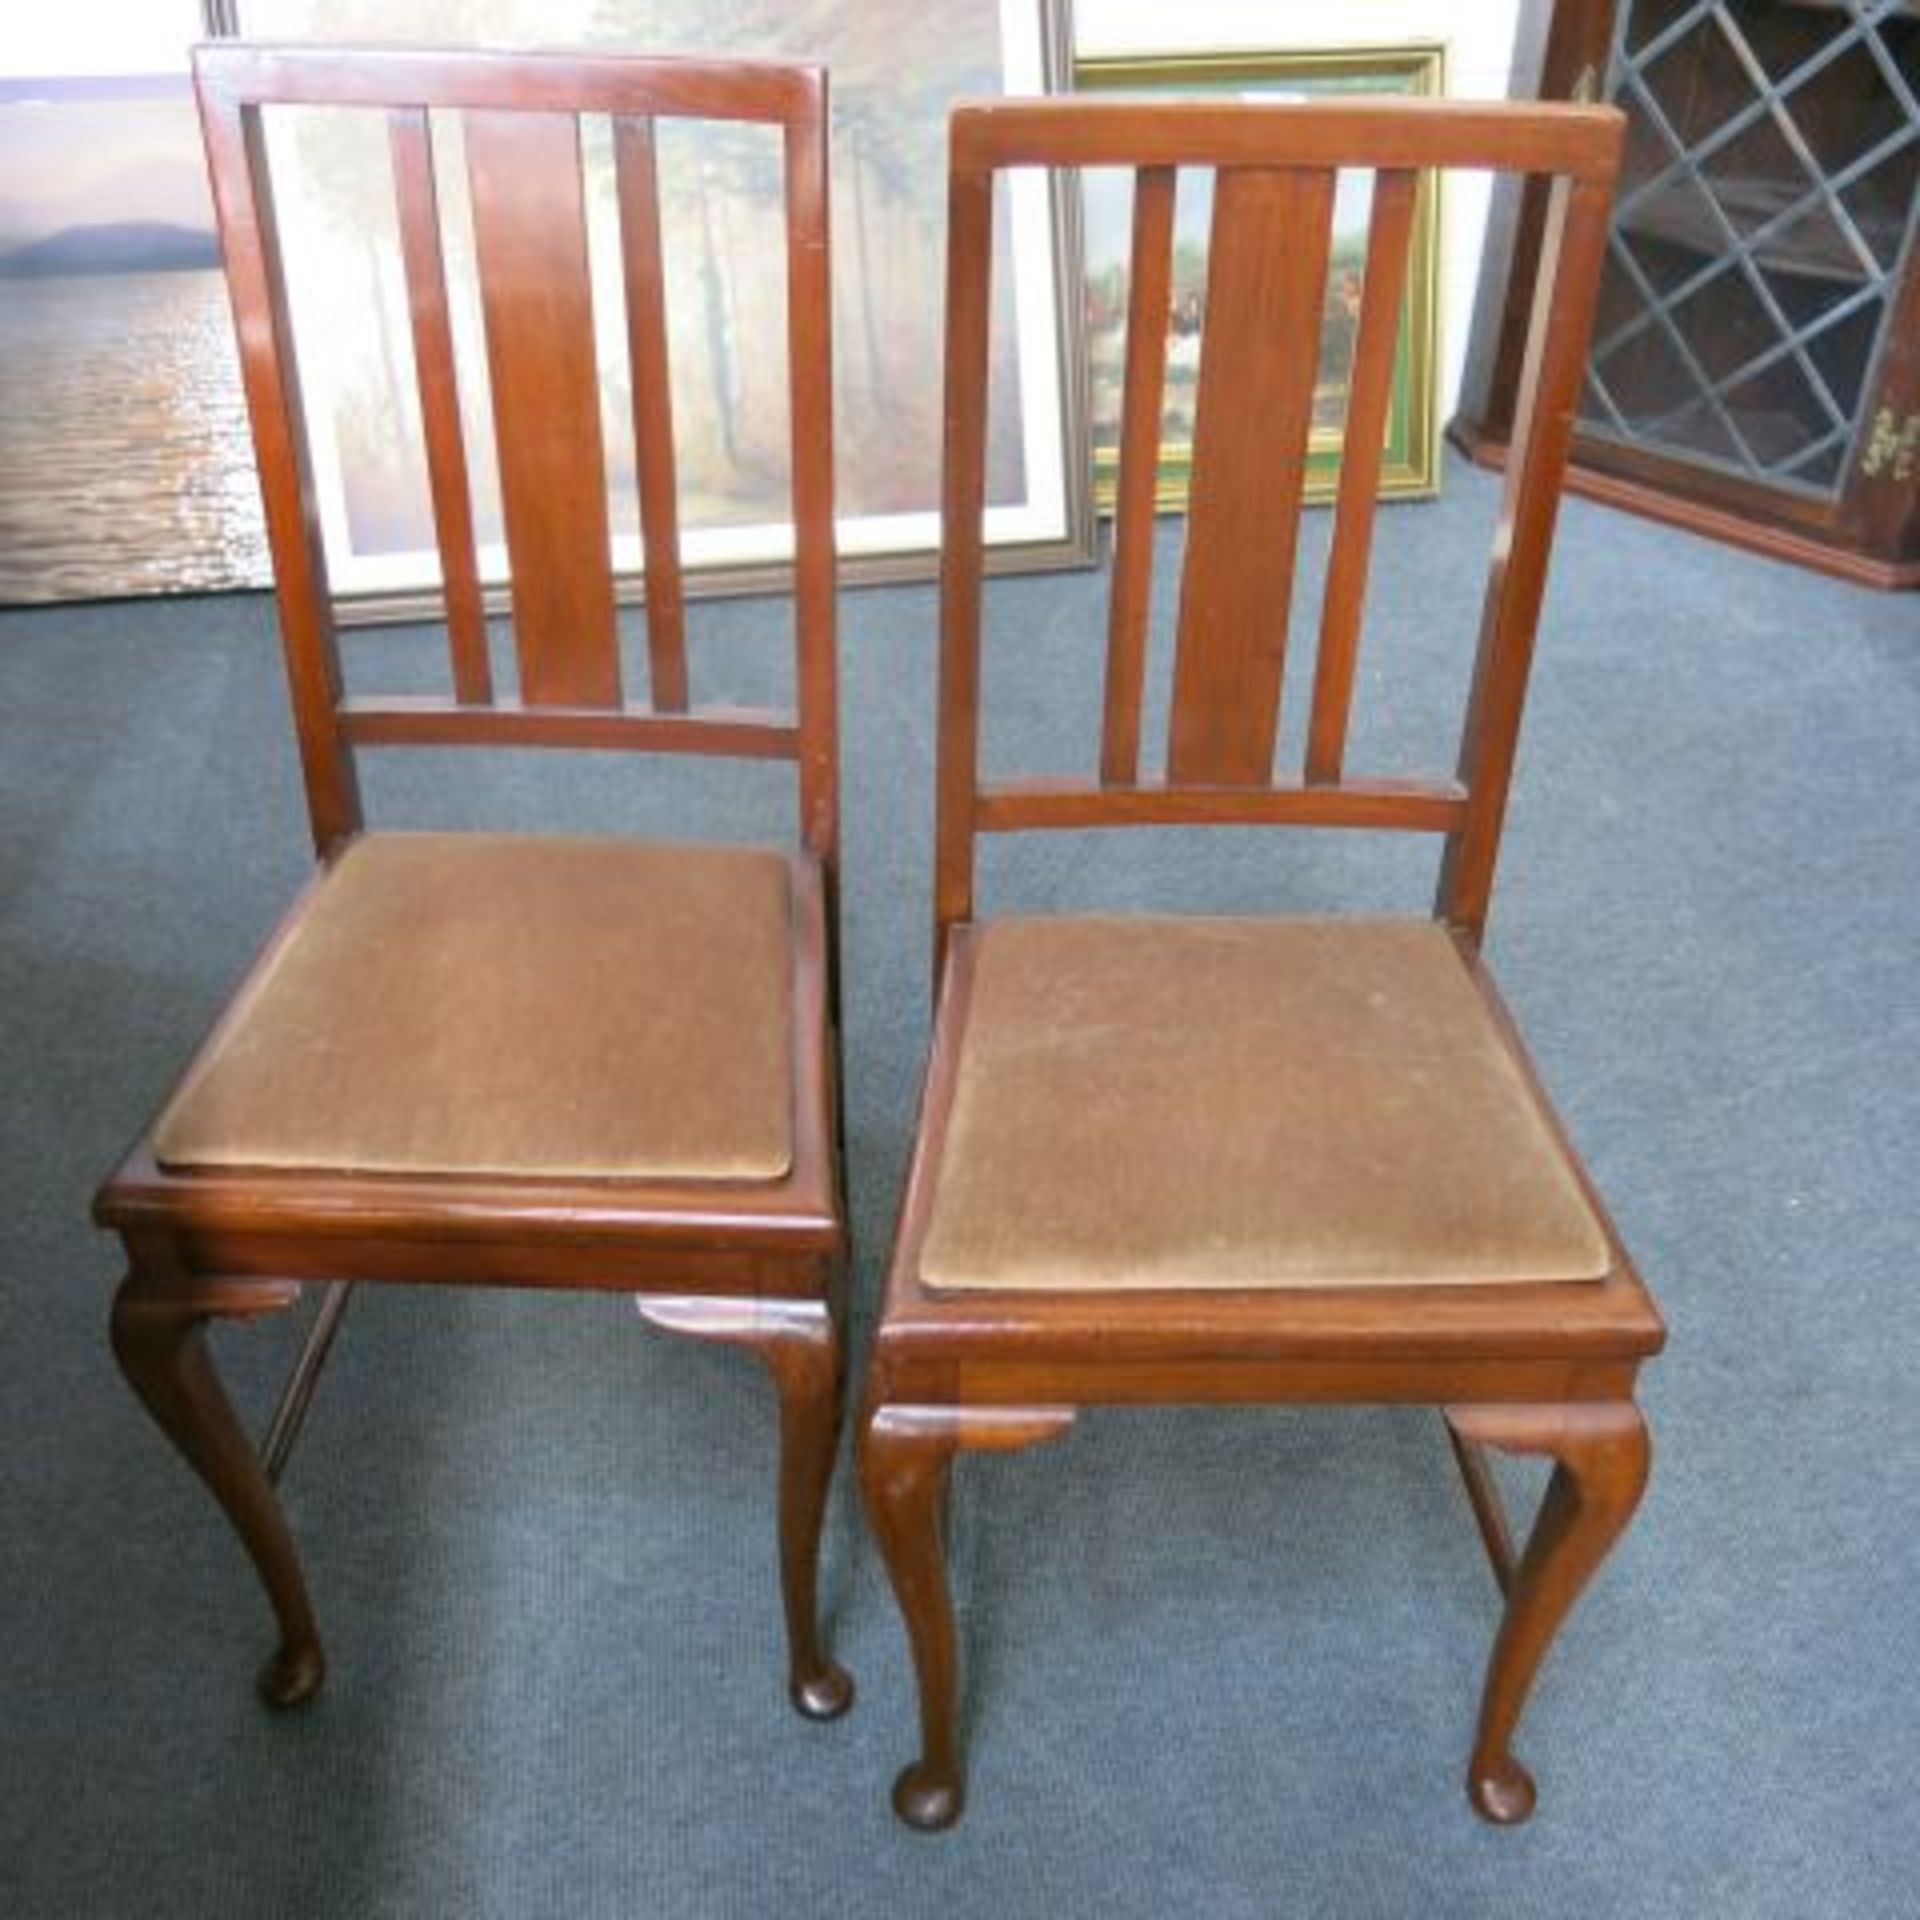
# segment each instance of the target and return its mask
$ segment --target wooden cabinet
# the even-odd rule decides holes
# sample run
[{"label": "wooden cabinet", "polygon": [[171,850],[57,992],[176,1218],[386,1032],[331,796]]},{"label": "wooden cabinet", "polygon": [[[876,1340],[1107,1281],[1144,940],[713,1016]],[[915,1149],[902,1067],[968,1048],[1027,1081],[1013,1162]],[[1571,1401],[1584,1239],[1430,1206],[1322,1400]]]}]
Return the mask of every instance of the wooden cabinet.
[{"label": "wooden cabinet", "polygon": [[[1545,37],[1542,94],[1597,89],[1628,115],[1629,135],[1569,483],[1574,490],[1720,538],[1882,587],[1920,586],[1920,5],[1836,0],[1559,0]],[[1496,464],[1505,452],[1542,205],[1521,205],[1512,226],[1496,342],[1471,378],[1451,433],[1477,459]]]}]

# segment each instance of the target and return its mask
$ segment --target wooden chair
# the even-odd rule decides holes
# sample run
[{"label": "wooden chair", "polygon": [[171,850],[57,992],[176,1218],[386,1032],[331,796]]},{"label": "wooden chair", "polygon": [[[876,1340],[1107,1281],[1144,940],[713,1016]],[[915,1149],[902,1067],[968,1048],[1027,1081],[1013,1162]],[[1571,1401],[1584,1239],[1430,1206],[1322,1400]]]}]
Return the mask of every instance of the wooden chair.
[{"label": "wooden chair", "polygon": [[[780,1402],[779,1545],[794,1704],[818,1719],[842,1712],[852,1689],[820,1641],[814,1577],[842,1394],[845,1227],[836,1078],[837,780],[825,73],[813,67],[738,62],[220,45],[196,52],[195,72],[273,553],[279,611],[319,867],[155,1124],[98,1193],[96,1217],[122,1235],[130,1268],[112,1310],[113,1346],[130,1385],[226,1510],[267,1588],[281,1637],[259,1685],[272,1706],[304,1702],[323,1679],[322,1644],[275,1487],[352,1280],[632,1293],[654,1325],[753,1349],[768,1366]],[[273,104],[361,108],[384,120],[391,155],[452,655],[452,697],[372,699],[345,693],[313,498],[261,116]],[[653,128],[659,119],[768,123],[784,140],[798,712],[695,708],[688,692]],[[363,833],[355,763],[360,748],[428,745],[613,749],[795,761],[801,820],[798,851],[493,834]],[[578,141],[580,114],[612,117],[647,575],[648,704],[622,691]],[[464,135],[508,548],[518,694],[496,691],[479,586],[429,128],[431,114],[459,115]],[[329,1290],[260,1449],[243,1434],[210,1358],[207,1323],[283,1311],[315,1280]]]},{"label": "wooden chair", "polygon": [[[1505,1601],[1468,1776],[1472,1804],[1493,1821],[1524,1819],[1535,1794],[1509,1740],[1549,1638],[1635,1507],[1648,1470],[1647,1432],[1632,1397],[1638,1364],[1662,1344],[1661,1321],[1560,1130],[1478,956],[1621,136],[1611,110],[1422,102],[1280,105],[1063,101],[967,106],[952,119],[936,897],[937,1011],[923,1105],[860,1422],[862,1491],[903,1612],[918,1674],[923,1748],[893,1792],[901,1819],[933,1830],[961,1813],[954,1636],[941,1536],[951,1462],[961,1450],[1019,1448],[1063,1432],[1083,1405],[1429,1401],[1443,1409]],[[1099,779],[982,782],[978,770],[982,487],[993,177],[1012,166],[1137,168],[1121,459]],[[1552,174],[1554,210],[1459,760],[1454,780],[1359,777],[1343,761],[1380,450],[1420,170],[1453,166]],[[1445,836],[1433,919],[974,918],[975,841],[979,833],[1207,823],[1385,829]],[[1302,779],[1275,780],[1276,719],[1337,167],[1375,169],[1365,281]],[[1179,167],[1216,168],[1206,313],[1164,781],[1140,772],[1141,706],[1174,192]],[[1481,1448],[1550,1455],[1555,1467],[1538,1524],[1515,1556]]]}]

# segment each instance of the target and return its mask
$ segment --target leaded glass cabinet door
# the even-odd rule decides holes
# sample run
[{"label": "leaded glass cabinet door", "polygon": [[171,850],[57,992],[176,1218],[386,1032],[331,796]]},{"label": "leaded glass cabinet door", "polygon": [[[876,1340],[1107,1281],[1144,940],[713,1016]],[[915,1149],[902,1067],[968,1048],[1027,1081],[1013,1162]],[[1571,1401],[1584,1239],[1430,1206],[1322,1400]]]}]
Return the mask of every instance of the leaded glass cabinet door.
[{"label": "leaded glass cabinet door", "polygon": [[[1885,586],[1920,583],[1920,0],[1557,0],[1560,15],[1581,14],[1584,40],[1611,44],[1601,91],[1628,115],[1628,144],[1580,417],[1574,486],[1662,517]],[[1468,400],[1460,434],[1479,453],[1504,441],[1510,402],[1497,369],[1476,423]],[[1524,299],[1522,246],[1517,245],[1508,306]],[[1572,84],[1572,75],[1546,74],[1543,89]]]}]

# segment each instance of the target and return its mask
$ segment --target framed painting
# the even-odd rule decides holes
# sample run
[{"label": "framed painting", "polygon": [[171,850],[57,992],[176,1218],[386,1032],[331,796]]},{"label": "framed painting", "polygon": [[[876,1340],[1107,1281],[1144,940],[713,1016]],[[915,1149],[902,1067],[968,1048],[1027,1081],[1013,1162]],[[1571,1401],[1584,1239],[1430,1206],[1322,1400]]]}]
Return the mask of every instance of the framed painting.
[{"label": "framed painting", "polygon": [[[1075,63],[1075,89],[1280,100],[1379,93],[1426,95],[1444,91],[1444,48],[1425,44],[1286,52],[1182,53],[1089,57]],[[1095,501],[1099,512],[1111,513],[1116,489],[1131,231],[1131,176],[1102,168],[1083,173],[1087,355]],[[1380,487],[1382,495],[1417,496],[1437,492],[1438,203],[1430,176],[1421,186],[1403,316],[1397,345]],[[1191,437],[1205,315],[1207,244],[1212,205],[1211,176],[1183,171],[1177,191],[1165,393],[1156,499],[1161,511],[1184,510],[1191,465]],[[1370,210],[1370,179],[1364,174],[1342,173],[1337,187],[1306,489],[1308,499],[1330,499],[1335,489]]]},{"label": "framed painting", "polygon": [[107,71],[97,33],[48,31],[24,48],[11,42],[3,58],[43,70],[0,75],[0,604],[25,604],[265,586],[270,565],[185,52],[201,25],[195,0],[155,7],[123,59],[152,62],[151,71]]},{"label": "framed painting", "polygon": [[[831,70],[838,533],[844,578],[913,578],[932,572],[938,544],[947,108],[963,95],[1044,92],[1065,82],[1066,0],[951,0],[933,32],[917,11],[855,0],[782,8],[757,0],[218,0],[212,24],[245,37],[734,52],[821,60]],[[322,524],[343,617],[405,617],[437,607],[438,571],[383,130],[364,114],[269,112],[266,120]],[[779,585],[791,553],[783,354],[784,275],[779,144],[772,130],[675,122],[660,128],[659,148],[683,552],[689,591],[745,591]],[[1086,459],[1084,344],[1076,199],[1033,175],[1010,183],[997,220],[993,369],[995,400],[987,520],[990,564],[1009,570],[1091,562],[1095,530]],[[456,116],[433,117],[482,580],[500,605],[508,573],[484,375],[485,356]],[[623,330],[616,318],[597,328],[616,571],[629,598],[642,593],[639,519]],[[581,143],[596,306],[609,313],[621,297],[609,127],[587,118]]]}]

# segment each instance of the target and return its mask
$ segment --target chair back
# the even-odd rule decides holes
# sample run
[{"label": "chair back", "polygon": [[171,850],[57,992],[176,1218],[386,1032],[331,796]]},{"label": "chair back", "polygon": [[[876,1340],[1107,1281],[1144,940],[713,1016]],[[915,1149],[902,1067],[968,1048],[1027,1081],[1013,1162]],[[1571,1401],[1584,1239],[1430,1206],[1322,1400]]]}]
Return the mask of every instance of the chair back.
[{"label": "chair back", "polygon": [[[837,847],[833,496],[826,74],[816,67],[767,62],[216,43],[195,50],[194,72],[260,475],[314,840],[323,854],[362,824],[355,751],[369,746],[468,745],[615,748],[797,760],[802,841],[831,868]],[[693,707],[689,700],[655,124],[666,118],[770,125],[783,137],[786,313],[797,667],[795,711]],[[350,698],[344,686],[262,111],[283,108],[361,109],[384,119],[451,660],[451,697]],[[583,114],[610,120],[645,580],[649,700],[635,703],[622,686],[581,150]],[[518,693],[495,690],[480,576],[430,124],[438,114],[458,116],[464,149],[510,589]]]},{"label": "chair back", "polygon": [[[1071,99],[970,104],[954,113],[951,135],[935,950],[973,910],[975,837],[981,832],[1153,824],[1261,823],[1422,831],[1445,836],[1436,912],[1476,940],[1484,925],[1553,529],[1600,272],[1623,123],[1613,109],[1418,100],[1282,104]],[[982,783],[978,771],[982,525],[994,175],[1007,167],[1133,168],[1133,230],[1099,778]],[[1453,168],[1552,176],[1550,216],[1455,779],[1412,779],[1350,773],[1345,754],[1381,458],[1422,172]],[[1297,779],[1275,777],[1281,685],[1321,341],[1337,173],[1344,168],[1371,172],[1371,210],[1303,767]],[[1142,779],[1140,737],[1178,169],[1211,168],[1215,179],[1164,779]]]}]

